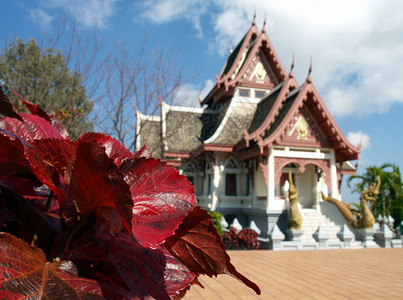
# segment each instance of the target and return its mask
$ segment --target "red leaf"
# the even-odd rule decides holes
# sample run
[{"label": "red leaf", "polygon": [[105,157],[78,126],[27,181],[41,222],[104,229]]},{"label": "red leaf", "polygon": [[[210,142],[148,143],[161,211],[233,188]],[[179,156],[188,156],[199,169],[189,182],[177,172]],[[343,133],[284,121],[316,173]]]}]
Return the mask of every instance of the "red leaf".
[{"label": "red leaf", "polygon": [[0,179],[0,186],[6,188],[11,191],[25,198],[31,199],[38,198],[42,198],[42,196],[38,194],[36,190],[34,188],[40,185],[40,182],[34,179],[25,178],[23,177],[13,176],[9,176]]},{"label": "red leaf", "polygon": [[70,183],[71,171],[75,158],[77,144],[69,140],[59,139],[43,139],[31,141],[30,146],[25,146],[25,153],[32,168],[32,171],[41,182],[49,187],[55,194],[63,211],[66,215],[70,215],[69,211],[72,209],[72,195],[69,187]]},{"label": "red leaf", "polygon": [[14,92],[29,110],[31,113],[31,114],[39,116],[43,118],[49,122],[50,124],[51,122],[51,117],[41,108],[39,106],[32,103],[26,100],[21,96],[18,93]]},{"label": "red leaf", "polygon": [[52,251],[52,245],[61,237],[58,235],[60,232],[60,224],[58,219],[54,220],[49,216],[42,213],[34,204],[34,202],[28,200],[4,188],[3,193],[5,197],[5,203],[10,211],[14,213],[25,226],[25,233],[32,231],[32,237],[35,233],[38,238],[38,242],[41,248],[48,254]]},{"label": "red leaf", "polygon": [[149,148],[145,145],[133,155],[132,159],[141,158],[141,157],[146,158],[152,158],[151,152]]},{"label": "red leaf", "polygon": [[0,128],[9,132],[27,141],[31,140],[47,138],[51,138],[62,139],[64,138],[58,130],[50,123],[41,117],[24,113],[20,113],[20,116],[24,119],[24,123],[19,120],[6,117],[0,120]]},{"label": "red leaf", "polygon": [[260,291],[259,287],[237,271],[230,261],[230,258],[225,251],[225,246],[222,242],[220,236],[215,228],[207,211],[196,206],[183,221],[173,236],[167,239],[164,244],[168,250],[172,253],[187,266],[190,270],[196,274],[204,274],[210,276],[216,276],[219,274],[228,274],[238,279],[253,290],[259,295]]},{"label": "red leaf", "polygon": [[148,299],[151,297],[157,299],[169,299],[174,296],[179,295],[181,291],[189,287],[195,281],[196,275],[188,270],[189,269],[164,248],[160,247],[156,249],[146,248],[141,245],[128,233],[123,230],[114,238],[110,235],[108,226],[100,226],[97,235],[101,246],[107,255],[110,261],[117,269],[128,288],[138,297],[142,299]]},{"label": "red leaf", "polygon": [[59,121],[52,117],[40,107],[24,99],[24,98],[14,91],[14,92],[24,104],[30,111],[32,115],[36,115],[43,118],[47,121],[52,124],[52,125],[65,139],[69,139],[69,135],[67,129]]},{"label": "red leaf", "polygon": [[131,211],[133,204],[130,195],[129,186],[124,182],[122,174],[114,163],[112,159],[108,157],[103,148],[94,142],[90,143],[79,141],[77,146],[75,162],[71,177],[71,190],[77,201],[80,210],[83,215],[87,215],[95,212],[100,216],[107,220],[115,233],[119,233],[122,223],[128,229],[130,229],[131,219]]},{"label": "red leaf", "polygon": [[0,113],[11,118],[15,118],[21,121],[23,121],[23,120],[19,114],[15,112],[11,103],[7,96],[4,93],[2,88],[0,86]]},{"label": "red leaf", "polygon": [[168,165],[164,162],[152,158],[148,159],[141,157],[137,159],[128,159],[123,162],[120,169],[124,174],[124,179],[130,187],[131,196],[133,200],[132,221],[132,233],[137,241],[146,247],[154,247],[160,244],[168,237],[172,235],[188,212],[192,210],[196,202],[193,186],[188,182],[184,176],[179,175],[178,171]]},{"label": "red leaf", "polygon": [[7,176],[19,175],[24,174],[32,174],[27,160],[24,153],[24,147],[22,143],[17,138],[13,138],[9,136],[3,134],[3,132],[0,132],[0,177]]},{"label": "red leaf", "polygon": [[18,299],[34,297],[40,299],[88,299],[88,297],[103,299],[101,288],[97,282],[93,280],[78,277],[74,265],[70,262],[65,262],[52,263],[46,262],[46,258],[41,249],[37,248],[32,248],[27,244],[13,236],[6,233],[0,233],[0,250],[2,254],[0,258],[0,291],[2,298],[9,299]]},{"label": "red leaf", "polygon": [[117,140],[109,136],[99,133],[87,132],[78,140],[84,142],[95,142],[99,145],[105,148],[105,151],[109,158],[112,158],[117,166],[120,166],[123,160],[132,156],[132,153],[127,149]]}]

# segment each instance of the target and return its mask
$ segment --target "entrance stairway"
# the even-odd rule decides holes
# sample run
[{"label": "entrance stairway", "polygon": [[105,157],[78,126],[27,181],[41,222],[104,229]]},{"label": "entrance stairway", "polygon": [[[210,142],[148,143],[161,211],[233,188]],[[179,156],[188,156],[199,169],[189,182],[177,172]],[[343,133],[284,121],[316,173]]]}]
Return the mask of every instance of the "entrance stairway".
[{"label": "entrance stairway", "polygon": [[312,235],[314,234],[320,225],[322,225],[322,229],[324,229],[330,236],[329,240],[334,241],[340,241],[336,234],[341,231],[341,227],[337,225],[320,212],[315,209],[301,209],[301,213],[303,221],[301,230],[303,230],[302,241],[310,242],[314,242],[315,240]]},{"label": "entrance stairway", "polygon": [[[323,229],[330,235],[329,242],[336,241],[341,241],[337,236],[341,229],[341,226],[337,225],[323,214],[315,209],[302,209],[301,214],[303,219],[302,228],[301,228],[304,232],[302,236],[302,241],[309,242],[314,242],[315,240],[312,235],[314,234],[321,224]],[[359,249],[364,247],[361,241],[352,241],[351,248]]]}]

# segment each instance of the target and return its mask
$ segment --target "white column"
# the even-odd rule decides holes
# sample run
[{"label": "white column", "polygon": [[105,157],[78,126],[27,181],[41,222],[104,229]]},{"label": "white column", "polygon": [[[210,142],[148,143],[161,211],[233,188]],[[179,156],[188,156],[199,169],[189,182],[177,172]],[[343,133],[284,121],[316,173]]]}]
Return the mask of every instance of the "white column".
[{"label": "white column", "polygon": [[336,166],[335,153],[333,149],[331,152],[330,163],[330,167],[331,187],[331,197],[336,199],[340,199],[338,189],[338,183],[337,168]]},{"label": "white column", "polygon": [[271,147],[270,146],[269,151],[267,163],[267,172],[268,172],[267,176],[268,180],[268,184],[267,188],[268,188],[267,194],[267,198],[266,211],[270,210],[269,209],[270,203],[274,201],[275,197],[275,172],[274,168],[275,164],[274,163],[274,159],[273,148]]},{"label": "white column", "polygon": [[218,191],[221,173],[220,170],[220,161],[218,157],[216,155],[215,159],[215,163],[213,171],[213,182],[212,180],[213,185],[212,190],[212,194],[211,198],[212,200],[211,211],[215,211],[217,206],[218,200]]}]

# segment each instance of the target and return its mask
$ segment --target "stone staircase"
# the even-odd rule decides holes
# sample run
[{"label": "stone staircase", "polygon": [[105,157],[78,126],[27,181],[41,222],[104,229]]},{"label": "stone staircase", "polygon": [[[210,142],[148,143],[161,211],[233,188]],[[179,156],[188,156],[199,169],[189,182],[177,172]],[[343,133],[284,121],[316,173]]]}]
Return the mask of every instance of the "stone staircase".
[{"label": "stone staircase", "polygon": [[[337,236],[341,229],[341,226],[337,225],[332,221],[320,212],[315,209],[301,209],[301,213],[303,220],[302,228],[301,228],[304,232],[302,236],[302,242],[316,242],[312,235],[316,232],[321,224],[323,229],[330,235],[329,242],[338,242],[341,240]],[[351,248],[356,249],[360,249],[364,247],[361,241],[355,241],[355,240],[351,242]]]},{"label": "stone staircase", "polygon": [[303,219],[302,228],[301,228],[304,232],[302,237],[302,241],[311,242],[315,241],[312,235],[313,235],[321,224],[323,229],[330,235],[329,241],[340,241],[336,234],[341,231],[341,227],[337,225],[320,212],[315,209],[302,209],[301,214]]}]

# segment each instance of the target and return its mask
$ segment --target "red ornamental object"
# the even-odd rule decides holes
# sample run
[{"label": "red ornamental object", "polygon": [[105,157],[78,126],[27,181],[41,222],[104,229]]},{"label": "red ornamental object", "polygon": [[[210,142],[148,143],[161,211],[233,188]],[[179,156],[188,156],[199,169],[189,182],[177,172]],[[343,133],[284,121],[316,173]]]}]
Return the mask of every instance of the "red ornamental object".
[{"label": "red ornamental object", "polygon": [[50,299],[100,297],[116,299],[169,299],[183,295],[197,279],[200,274],[211,276],[226,274],[236,277],[260,295],[258,286],[236,271],[207,212],[197,206],[192,185],[173,168],[162,161],[152,158],[150,152],[146,147],[133,154],[112,137],[97,133],[87,133],[76,141],[70,140],[66,129],[58,122],[37,106],[24,100],[31,114],[16,113],[2,90],[0,96],[0,113],[4,115],[0,120],[0,250],[2,254],[0,261],[0,297],[10,299],[19,299],[23,297],[46,297]]}]

